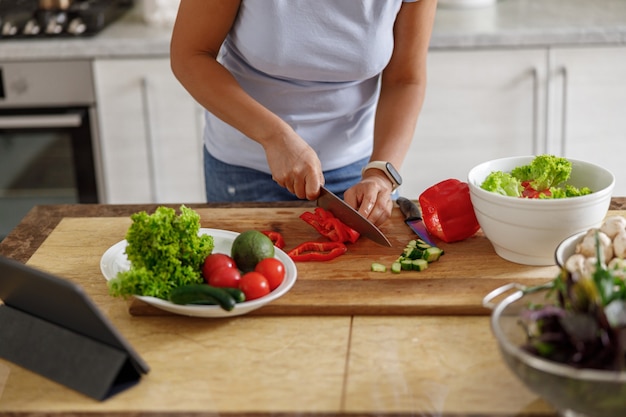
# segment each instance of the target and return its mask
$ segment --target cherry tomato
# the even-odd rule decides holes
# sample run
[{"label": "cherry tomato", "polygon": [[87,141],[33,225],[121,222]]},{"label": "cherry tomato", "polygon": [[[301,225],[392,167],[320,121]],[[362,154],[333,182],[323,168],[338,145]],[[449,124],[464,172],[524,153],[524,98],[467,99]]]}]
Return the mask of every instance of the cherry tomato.
[{"label": "cherry tomato", "polygon": [[278,287],[283,281],[285,276],[285,268],[283,263],[279,259],[275,258],[266,258],[257,263],[254,271],[261,273],[267,280],[271,291]]},{"label": "cherry tomato", "polygon": [[206,257],[202,267],[202,273],[204,278],[207,283],[209,279],[212,272],[223,266],[227,266],[231,268],[235,268],[235,263],[233,259],[229,256],[225,254],[219,253],[210,254]]},{"label": "cherry tomato", "polygon": [[236,267],[225,266],[221,266],[210,273],[208,280],[208,284],[215,287],[225,287],[238,288],[241,278],[241,274]]},{"label": "cherry tomato", "polygon": [[244,293],[247,301],[259,298],[264,296],[270,293],[270,289],[268,281],[263,275],[257,272],[251,271],[243,275],[239,283],[239,287]]}]

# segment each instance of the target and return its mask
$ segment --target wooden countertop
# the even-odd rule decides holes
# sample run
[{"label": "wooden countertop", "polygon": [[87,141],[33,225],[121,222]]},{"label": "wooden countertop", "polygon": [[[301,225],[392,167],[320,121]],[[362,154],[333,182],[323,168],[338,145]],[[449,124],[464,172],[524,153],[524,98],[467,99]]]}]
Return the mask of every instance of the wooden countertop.
[{"label": "wooden countertop", "polygon": [[[0,254],[80,283],[102,311],[129,341],[152,368],[139,384],[103,402],[98,402],[0,358],[0,415],[14,416],[91,415],[143,416],[176,414],[182,416],[221,415],[233,417],[307,415],[322,417],[341,414],[356,416],[398,416],[435,415],[443,417],[557,416],[552,408],[524,387],[506,368],[491,334],[487,315],[462,309],[458,314],[439,314],[435,311],[410,311],[405,314],[354,312],[334,306],[333,314],[320,315],[287,308],[285,314],[259,314],[226,319],[205,319],[168,315],[129,315],[128,302],[108,296],[99,268],[99,259],[112,241],[120,240],[118,220],[140,210],[152,210],[158,206],[112,205],[36,206],[0,245]],[[311,204],[194,205],[203,214],[203,228],[206,215],[224,208],[307,209]],[[611,210],[624,210],[626,198],[612,201]],[[359,297],[358,287],[366,280],[352,282],[354,297]],[[459,291],[473,292],[458,279]],[[67,239],[68,225],[72,230],[73,241]],[[112,218],[111,227],[107,227],[106,218]],[[295,285],[308,282],[305,276]]]}]

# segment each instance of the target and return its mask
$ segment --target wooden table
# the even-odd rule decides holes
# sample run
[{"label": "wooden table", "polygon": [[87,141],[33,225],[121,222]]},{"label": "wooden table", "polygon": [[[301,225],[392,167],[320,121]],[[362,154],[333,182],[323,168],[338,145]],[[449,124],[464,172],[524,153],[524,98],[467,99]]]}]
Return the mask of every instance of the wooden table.
[{"label": "wooden table", "polygon": [[[338,415],[485,417],[557,416],[552,408],[524,387],[505,367],[489,328],[488,312],[479,305],[486,291],[512,281],[537,284],[552,278],[556,267],[523,267],[498,259],[480,234],[466,242],[443,246],[446,255],[426,271],[391,276],[368,272],[371,261],[389,262],[413,235],[401,220],[399,211],[382,228],[395,246],[389,250],[363,239],[332,264],[298,264],[298,280],[291,291],[273,304],[247,316],[224,319],[191,318],[167,314],[138,304],[109,296],[98,262],[106,249],[123,238],[131,214],[141,210],[152,211],[156,205],[71,205],[35,207],[0,245],[0,254],[79,283],[152,368],[139,384],[101,403],[6,361],[0,359],[0,415],[14,416],[81,415],[223,415],[227,416]],[[288,231],[287,246],[316,237],[316,232],[293,214],[312,209],[311,204],[188,205],[201,213],[202,226],[239,231],[252,227]],[[624,210],[626,198],[613,200],[611,210]],[[497,268],[483,269],[484,259],[491,259]],[[472,262],[470,255],[478,250],[485,255]],[[467,270],[458,270],[459,261]]]}]

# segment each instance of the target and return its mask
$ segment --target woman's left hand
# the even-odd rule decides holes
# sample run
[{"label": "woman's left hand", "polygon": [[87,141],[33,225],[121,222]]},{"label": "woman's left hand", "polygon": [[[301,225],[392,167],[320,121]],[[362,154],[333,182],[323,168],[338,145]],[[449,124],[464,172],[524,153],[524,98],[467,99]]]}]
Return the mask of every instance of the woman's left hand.
[{"label": "woman's left hand", "polygon": [[385,222],[391,215],[393,207],[393,202],[391,198],[392,189],[390,181],[384,176],[374,175],[369,175],[361,180],[361,181],[344,192],[344,201],[356,209],[361,214],[371,222],[377,226]]}]

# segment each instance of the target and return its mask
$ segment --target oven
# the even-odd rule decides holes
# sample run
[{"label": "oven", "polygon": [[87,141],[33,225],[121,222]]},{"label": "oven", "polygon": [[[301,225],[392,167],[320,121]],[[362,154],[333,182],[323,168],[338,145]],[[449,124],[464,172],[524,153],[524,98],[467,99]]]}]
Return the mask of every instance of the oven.
[{"label": "oven", "polygon": [[95,105],[95,95],[90,61],[18,62],[0,63],[0,241],[6,236],[33,206],[45,204],[94,203],[100,202],[101,176]]}]

